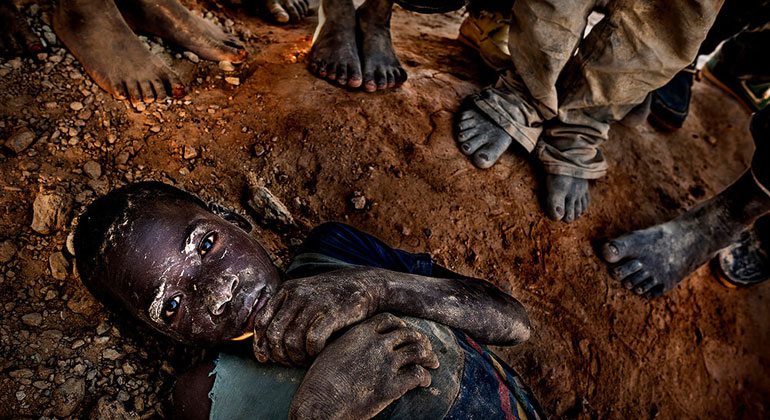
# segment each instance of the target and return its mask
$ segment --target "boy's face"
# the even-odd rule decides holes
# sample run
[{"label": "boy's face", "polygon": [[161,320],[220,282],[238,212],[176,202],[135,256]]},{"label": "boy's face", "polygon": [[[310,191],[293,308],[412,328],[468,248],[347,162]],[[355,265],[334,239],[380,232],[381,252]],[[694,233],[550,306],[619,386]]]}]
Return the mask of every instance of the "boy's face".
[{"label": "boy's face", "polygon": [[263,248],[253,238],[240,228],[199,206],[185,201],[165,200],[144,207],[141,214],[134,222],[119,228],[122,239],[106,256],[112,284],[116,293],[138,317],[166,335],[189,344],[218,344],[238,336],[252,329],[254,315],[276,289],[280,281],[276,270]]}]

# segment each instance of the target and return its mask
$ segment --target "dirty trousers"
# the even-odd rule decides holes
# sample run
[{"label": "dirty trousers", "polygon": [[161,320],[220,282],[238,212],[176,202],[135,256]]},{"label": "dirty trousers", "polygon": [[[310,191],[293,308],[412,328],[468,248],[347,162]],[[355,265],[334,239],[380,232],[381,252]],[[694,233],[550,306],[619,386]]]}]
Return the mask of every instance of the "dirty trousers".
[{"label": "dirty trousers", "polygon": [[[607,164],[598,146],[606,140],[610,124],[620,119],[638,104],[642,103],[649,92],[664,85],[679,71],[692,62],[716,17],[724,0],[516,0],[512,12],[509,36],[509,45],[513,67],[500,77],[495,85],[486,89],[473,99],[476,106],[530,152],[534,150],[548,173],[590,179],[602,177],[606,172]],[[589,15],[593,11],[604,13],[604,18],[583,38]]]}]

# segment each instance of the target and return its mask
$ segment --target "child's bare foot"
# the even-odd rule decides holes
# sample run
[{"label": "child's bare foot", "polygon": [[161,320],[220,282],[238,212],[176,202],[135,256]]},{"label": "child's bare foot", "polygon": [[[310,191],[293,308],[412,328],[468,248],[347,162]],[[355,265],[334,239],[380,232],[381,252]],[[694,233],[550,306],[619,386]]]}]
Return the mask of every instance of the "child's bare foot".
[{"label": "child's bare foot", "polygon": [[296,22],[300,21],[309,14],[310,8],[308,0],[265,0],[265,6],[267,10],[278,23]]},{"label": "child's bare foot", "polygon": [[324,0],[319,10],[319,22],[314,38],[313,46],[310,53],[309,70],[321,78],[336,81],[341,85],[356,88],[362,84],[361,67],[356,44],[356,29],[355,8],[351,0]]},{"label": "child's bare foot", "polygon": [[585,212],[590,201],[590,195],[588,185],[588,180],[574,177],[561,175],[547,174],[546,179],[546,198],[545,203],[546,211],[550,218],[554,220],[559,220],[570,223],[578,218]]},{"label": "child's bare foot", "polygon": [[407,79],[406,71],[402,67],[393,49],[390,31],[390,22],[393,0],[368,0],[357,10],[357,32],[359,43],[359,54],[361,58],[363,70],[363,84],[366,91],[371,92],[401,86]]},{"label": "child's bare foot", "polygon": [[235,63],[243,62],[247,55],[244,45],[235,37],[224,32],[212,23],[192,13],[176,0],[114,0],[127,23],[135,30],[159,36],[208,60],[221,61],[225,60]]},{"label": "child's bare foot", "polygon": [[142,101],[149,103],[164,98],[170,94],[175,97],[181,97],[184,93],[184,89],[177,77],[160,59],[151,54],[126,23],[112,0],[61,0],[54,16],[54,28],[59,38],[71,51],[98,85],[116,97],[122,99],[129,98],[133,104]]},{"label": "child's bare foot", "polygon": [[41,51],[43,47],[41,41],[32,31],[24,17],[15,6],[11,0],[0,0],[0,55],[7,56],[27,54],[31,54]]},{"label": "child's bare foot", "polygon": [[604,244],[602,250],[602,259],[611,264],[610,273],[626,288],[640,295],[656,297],[670,290],[697,268],[711,259],[715,253],[733,243],[744,229],[770,210],[770,196],[759,188],[750,171],[721,193],[689,210],[672,221],[614,239]]}]

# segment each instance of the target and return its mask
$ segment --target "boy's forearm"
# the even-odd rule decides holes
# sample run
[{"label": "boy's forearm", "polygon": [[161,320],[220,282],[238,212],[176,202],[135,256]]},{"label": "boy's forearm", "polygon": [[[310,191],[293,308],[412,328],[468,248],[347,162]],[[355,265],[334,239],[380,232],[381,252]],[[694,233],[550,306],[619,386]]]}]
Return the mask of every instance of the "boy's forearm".
[{"label": "boy's forearm", "polygon": [[390,312],[427,319],[463,330],[477,340],[488,344],[509,345],[520,343],[527,340],[530,334],[530,323],[525,310],[519,302],[490,283],[483,280],[470,278],[456,279],[436,278],[396,272],[377,268],[355,269],[354,277],[363,276],[369,278],[374,287],[377,312]]}]

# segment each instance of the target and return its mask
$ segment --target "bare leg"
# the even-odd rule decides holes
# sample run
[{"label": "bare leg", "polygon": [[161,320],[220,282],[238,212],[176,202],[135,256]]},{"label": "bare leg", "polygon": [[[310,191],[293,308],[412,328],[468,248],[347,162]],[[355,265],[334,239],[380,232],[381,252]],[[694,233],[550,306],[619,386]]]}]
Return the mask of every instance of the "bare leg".
[{"label": "bare leg", "polygon": [[407,76],[406,72],[402,67],[393,50],[390,32],[390,23],[392,12],[393,0],[367,0],[357,11],[357,29],[359,52],[363,69],[363,79],[364,89],[369,92],[401,86],[406,80]]},{"label": "bare leg", "polygon": [[54,28],[59,38],[71,51],[98,85],[117,98],[129,98],[133,104],[142,101],[149,102],[166,97],[169,93],[177,98],[184,94],[184,89],[175,74],[159,59],[150,53],[125,22],[118,9],[112,0],[61,0],[54,16]]},{"label": "bare leg", "polygon": [[742,231],[752,224],[756,219],[770,211],[770,197],[755,180],[750,170],[721,193],[704,202],[669,222],[623,236],[603,244],[603,259],[612,265],[611,274],[627,288],[638,294],[657,297],[671,289],[694,270],[711,259],[716,252],[728,246],[736,240]]},{"label": "bare leg", "polygon": [[16,7],[11,0],[0,0],[0,55],[7,56],[35,53],[40,51],[43,47],[39,38],[32,31],[25,19],[23,15]]},{"label": "bare leg", "polygon": [[356,12],[352,0],[323,0],[319,12],[319,23],[310,54],[310,60],[309,69],[319,77],[338,82],[341,85],[355,88],[360,86],[362,82],[360,62],[356,44]]},{"label": "bare leg", "polygon": [[114,0],[120,12],[130,27],[135,30],[156,35],[195,53],[205,59],[217,61],[227,60],[236,63],[244,61],[247,55],[244,45],[235,37],[226,33],[210,22],[193,14],[176,0]]}]

